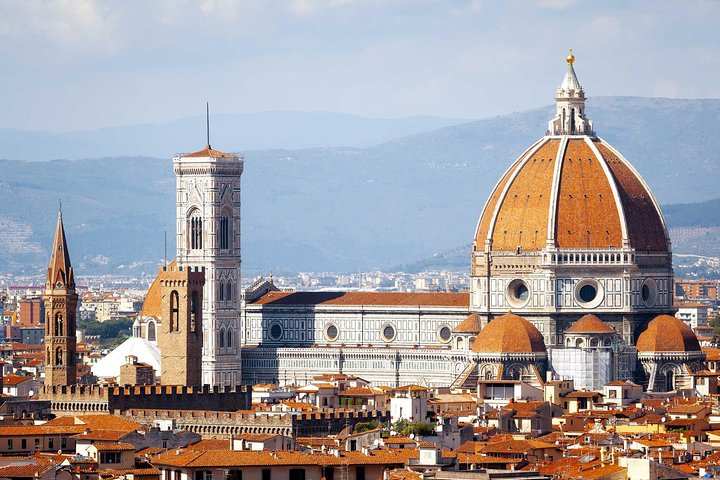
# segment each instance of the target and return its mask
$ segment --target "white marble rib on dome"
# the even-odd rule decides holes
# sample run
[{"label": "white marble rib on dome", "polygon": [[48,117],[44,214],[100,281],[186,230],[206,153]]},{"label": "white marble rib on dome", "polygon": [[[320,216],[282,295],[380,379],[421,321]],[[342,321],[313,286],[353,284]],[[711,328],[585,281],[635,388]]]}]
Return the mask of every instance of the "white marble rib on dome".
[{"label": "white marble rib on dome", "polygon": [[126,356],[136,356],[138,362],[145,363],[153,367],[157,376],[160,371],[160,352],[157,346],[143,338],[135,337],[131,337],[118,346],[91,368],[92,373],[99,378],[118,377],[120,373],[120,368],[126,361]]}]

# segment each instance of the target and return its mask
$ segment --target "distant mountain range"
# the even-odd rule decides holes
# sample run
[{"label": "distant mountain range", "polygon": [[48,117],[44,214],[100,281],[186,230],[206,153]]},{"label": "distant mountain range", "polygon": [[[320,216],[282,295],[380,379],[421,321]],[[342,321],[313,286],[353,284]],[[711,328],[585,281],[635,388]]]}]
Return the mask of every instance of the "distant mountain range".
[{"label": "distant mountain range", "polygon": [[[246,114],[211,114],[211,143],[229,152],[279,148],[300,149],[319,147],[346,147],[363,148],[399,137],[461,123],[468,120],[429,116],[419,116],[400,118],[372,118],[332,112],[259,112]],[[104,157],[133,156],[170,157],[177,152],[191,152],[206,143],[206,117],[199,115],[157,125],[146,124],[103,128],[95,130],[57,133],[0,129],[0,158],[34,161]]]},{"label": "distant mountain range", "polygon": [[[212,142],[220,150],[242,150],[246,159],[242,193],[243,267],[247,274],[270,271],[350,271],[406,265],[469,242],[487,196],[500,175],[521,152],[543,134],[554,107],[546,107],[424,131],[363,148],[349,147],[250,150],[235,143]],[[0,271],[31,272],[45,269],[59,197],[62,201],[71,252],[82,272],[153,272],[163,256],[163,230],[168,230],[168,252],[174,252],[174,180],[170,158],[173,152],[201,148],[204,139],[186,136],[176,138],[177,148],[169,148],[163,159],[125,156],[67,161],[0,161]],[[619,149],[643,175],[662,204],[671,226],[720,227],[720,203],[716,184],[720,174],[719,100],[678,100],[647,98],[602,97],[590,99],[587,110],[599,134]],[[357,145],[388,128],[380,125],[348,137]],[[27,149],[38,148],[35,158],[53,158],[55,152],[47,146],[27,144]],[[327,124],[318,120],[317,124],[295,125],[299,130],[320,132]],[[277,123],[270,126],[279,142],[290,135]],[[12,158],[11,149],[0,139],[0,157]],[[328,133],[325,145],[341,145],[336,140]],[[707,249],[708,236],[696,245]],[[373,118],[359,123],[375,124]],[[271,138],[268,132],[257,137]]]}]

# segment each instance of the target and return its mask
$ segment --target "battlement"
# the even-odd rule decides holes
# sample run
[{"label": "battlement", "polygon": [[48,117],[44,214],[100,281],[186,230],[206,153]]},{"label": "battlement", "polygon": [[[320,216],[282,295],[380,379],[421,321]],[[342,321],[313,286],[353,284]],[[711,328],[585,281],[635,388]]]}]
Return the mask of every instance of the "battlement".
[{"label": "battlement", "polygon": [[280,434],[288,436],[300,436],[322,434],[336,434],[345,428],[360,422],[366,422],[375,419],[383,423],[389,421],[389,412],[374,412],[339,409],[308,413],[248,411],[225,412],[196,410],[146,409],[132,409],[123,411],[122,415],[144,425],[152,426],[158,421],[172,421],[177,427],[206,436],[226,438],[245,433],[261,433]]},{"label": "battlement", "polygon": [[205,277],[206,271],[205,267],[187,266],[178,266],[173,263],[160,268],[158,278],[162,286],[174,287],[197,286],[203,286],[205,282]]},{"label": "battlement", "polygon": [[179,272],[198,273],[202,273],[204,274],[206,270],[205,267],[199,266],[190,266],[182,267],[184,266],[179,266],[175,263],[172,263],[159,268],[159,272]]},{"label": "battlement", "polygon": [[230,412],[240,409],[250,409],[252,389],[247,386],[191,386],[169,385],[108,386],[84,385],[73,385],[69,386],[44,386],[39,394],[43,400],[50,400],[53,410],[64,411],[96,411],[99,404],[102,408],[100,410],[110,412],[120,412],[131,409],[178,409],[209,410],[221,412]]}]

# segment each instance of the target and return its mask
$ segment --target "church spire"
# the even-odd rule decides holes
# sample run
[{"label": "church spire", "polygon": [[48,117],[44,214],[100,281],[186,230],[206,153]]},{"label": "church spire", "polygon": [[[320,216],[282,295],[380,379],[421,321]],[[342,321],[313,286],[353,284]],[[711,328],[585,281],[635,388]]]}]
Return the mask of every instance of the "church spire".
[{"label": "church spire", "polygon": [[59,209],[56,229],[47,276],[46,285],[46,289],[60,288],[69,289],[74,289],[75,284],[73,271],[69,255],[62,217],[62,211]]},{"label": "church spire", "polygon": [[556,116],[548,123],[548,134],[553,135],[594,135],[592,121],[587,118],[585,114],[585,98],[584,90],[578,79],[574,69],[575,56],[571,48],[566,60],[567,62],[567,69],[561,85],[558,87],[556,95]]},{"label": "church spire", "polygon": [[45,308],[45,385],[51,387],[72,385],[76,384],[76,320],[78,296],[75,290],[74,274],[70,260],[62,218],[62,212],[59,210],[54,241],[47,273],[46,289],[43,296]]}]

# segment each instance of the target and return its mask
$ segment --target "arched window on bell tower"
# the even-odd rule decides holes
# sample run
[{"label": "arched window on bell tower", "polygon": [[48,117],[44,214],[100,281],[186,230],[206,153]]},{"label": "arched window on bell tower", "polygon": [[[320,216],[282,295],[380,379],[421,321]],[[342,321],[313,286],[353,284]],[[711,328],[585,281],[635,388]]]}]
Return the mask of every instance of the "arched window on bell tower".
[{"label": "arched window on bell tower", "polygon": [[63,317],[61,313],[56,313],[55,318],[55,336],[63,336]]},{"label": "arched window on bell tower", "polygon": [[203,233],[202,218],[198,209],[193,209],[188,216],[188,247],[192,250],[199,250],[203,248]]},{"label": "arched window on bell tower", "polygon": [[227,250],[231,248],[230,241],[231,237],[230,218],[228,211],[223,211],[222,215],[219,221],[219,248],[222,250]]},{"label": "arched window on bell tower", "polygon": [[56,356],[55,360],[55,364],[58,365],[63,365],[63,352],[62,348],[58,347],[55,352],[55,356]]},{"label": "arched window on bell tower", "polygon": [[173,290],[170,296],[170,332],[179,331],[179,295],[177,291]]}]

